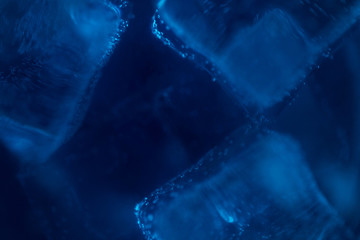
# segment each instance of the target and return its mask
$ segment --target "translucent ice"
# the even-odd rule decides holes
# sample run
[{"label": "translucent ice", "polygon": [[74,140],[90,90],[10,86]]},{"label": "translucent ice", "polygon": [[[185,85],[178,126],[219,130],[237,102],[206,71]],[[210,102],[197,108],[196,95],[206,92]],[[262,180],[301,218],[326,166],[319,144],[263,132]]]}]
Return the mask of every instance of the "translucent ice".
[{"label": "translucent ice", "polygon": [[66,0],[2,0],[0,6],[0,138],[8,148],[23,159],[45,159],[50,153],[56,149],[63,140],[71,135],[79,123],[85,110],[100,69],[107,59],[127,23],[122,17],[121,12],[125,2],[120,5],[115,5],[107,0],[80,0],[76,1]]},{"label": "translucent ice", "polygon": [[[213,150],[194,167],[157,190],[148,198],[136,206],[136,212],[139,224],[147,239],[170,240],[197,239],[195,240],[208,239],[217,240],[242,239],[246,240],[259,239],[351,239],[351,233],[345,230],[342,222],[319,191],[304,161],[301,150],[296,142],[289,137],[270,132],[270,133],[253,136],[246,134],[239,138],[227,140],[226,147],[220,147]],[[243,141],[244,137],[249,139],[250,144]]]},{"label": "translucent ice", "polygon": [[299,82],[305,78],[319,57],[320,53],[326,50],[359,18],[360,10],[360,2],[356,0],[348,1],[299,1],[295,0],[287,1],[263,1],[259,0],[253,1],[231,0],[224,1],[214,0],[160,0],[157,5],[158,9],[154,17],[154,34],[166,44],[175,49],[185,57],[194,58],[194,54],[186,48],[192,49],[209,59],[222,73],[226,79],[225,88],[240,98],[242,102],[246,101],[262,107],[267,107],[283,99]]},{"label": "translucent ice", "polygon": [[360,179],[359,175],[360,165],[360,126],[359,109],[360,97],[360,26],[358,22],[352,30],[342,38],[340,47],[327,59],[323,61],[320,68],[312,74],[311,80],[301,87],[297,93],[296,101],[292,102],[291,106],[283,110],[278,116],[273,126],[276,130],[290,134],[297,139],[302,146],[313,174],[315,177],[322,192],[347,223],[360,237]]}]

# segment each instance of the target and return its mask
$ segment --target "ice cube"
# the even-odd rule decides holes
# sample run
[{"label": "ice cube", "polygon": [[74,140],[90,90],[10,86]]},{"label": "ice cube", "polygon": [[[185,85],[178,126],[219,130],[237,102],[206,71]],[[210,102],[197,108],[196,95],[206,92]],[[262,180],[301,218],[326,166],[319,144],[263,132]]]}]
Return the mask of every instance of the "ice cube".
[{"label": "ice cube", "polygon": [[81,0],[77,1],[63,0],[36,0],[32,1],[22,0],[5,0],[0,3],[0,96],[0,138],[8,148],[21,158],[25,160],[44,160],[67,138],[74,132],[81,120],[102,66],[107,60],[119,38],[120,34],[125,30],[127,23],[122,13],[123,8],[106,0]]},{"label": "ice cube", "polygon": [[[194,167],[157,190],[149,197],[135,207],[139,225],[148,239],[170,239],[174,240],[193,239],[227,239],[351,239],[351,233],[344,226],[341,220],[320,192],[310,172],[307,167],[301,150],[296,141],[289,137],[273,132],[255,135],[238,135],[233,139],[229,138],[224,146],[213,150]],[[244,141],[245,137],[249,140]]]},{"label": "ice cube", "polygon": [[[307,76],[323,51],[327,50],[347,30],[358,20],[360,13],[360,2],[355,0],[351,1],[280,1],[276,0],[270,1],[252,1],[230,0],[225,1],[213,0],[204,1],[176,0],[162,0],[157,2],[158,9],[154,17],[154,34],[166,44],[175,49],[185,57],[195,59],[192,49],[214,64],[217,69],[226,77],[223,83],[224,88],[239,98],[242,103],[246,102],[261,107],[268,107],[280,101]],[[205,62],[199,57],[195,61],[209,70]],[[218,71],[209,69],[216,75]]]}]

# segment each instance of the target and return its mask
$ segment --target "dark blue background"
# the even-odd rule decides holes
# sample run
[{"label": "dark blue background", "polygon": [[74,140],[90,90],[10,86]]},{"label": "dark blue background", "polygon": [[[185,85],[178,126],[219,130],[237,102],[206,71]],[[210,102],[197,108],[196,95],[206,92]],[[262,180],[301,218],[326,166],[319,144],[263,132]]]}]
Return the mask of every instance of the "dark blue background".
[{"label": "dark blue background", "polygon": [[[134,206],[152,191],[194,163],[212,147],[245,121],[244,113],[234,100],[223,92],[217,83],[213,83],[209,75],[165,46],[152,35],[151,27],[154,10],[151,1],[136,1],[132,7],[132,12],[135,17],[130,20],[128,29],[123,35],[112,57],[103,70],[102,76],[96,88],[88,111],[82,125],[73,138],[58,150],[47,163],[40,166],[23,168],[17,164],[17,160],[1,147],[1,210],[0,221],[2,239],[44,239],[46,235],[53,239],[97,239],[90,229],[81,227],[88,217],[95,223],[98,232],[104,232],[105,239],[142,239],[133,211]],[[51,211],[57,204],[55,200],[70,188],[74,189],[79,197],[81,204],[90,204],[92,209],[72,208],[68,213],[65,206],[62,211],[72,223],[73,227],[67,234],[62,231],[69,226],[57,224],[62,215]],[[65,187],[57,192],[49,193],[47,188],[38,185],[38,176],[48,172],[48,178],[54,177],[57,166],[63,168],[70,180]],[[125,196],[123,214],[116,222],[106,224],[110,221],[115,221],[110,213],[104,213],[102,209],[104,205],[111,205],[104,196],[104,192],[118,193]],[[22,180],[23,186],[18,180],[17,174]]]},{"label": "dark blue background", "polygon": [[[182,58],[155,38],[150,30],[154,11],[153,4],[149,1],[137,0],[131,8],[134,16],[110,60],[103,70],[102,76],[95,90],[90,106],[83,123],[75,135],[52,156],[46,163],[35,166],[20,166],[16,158],[0,146],[0,192],[0,238],[5,240],[34,239],[143,239],[133,212],[134,205],[158,187],[190,166],[215,145],[221,142],[224,137],[249,121],[243,109],[234,98],[226,94],[217,82],[212,82],[211,77],[192,62]],[[335,125],[344,128],[346,137],[352,139],[353,119],[353,97],[348,94],[352,86],[352,77],[345,74],[347,70],[346,56],[340,52],[335,60],[327,59],[319,71],[311,75],[307,86],[298,89],[297,103],[289,107],[287,102],[276,106],[267,113],[270,120],[268,124],[279,131],[290,133],[300,140],[307,150],[316,145],[316,150],[310,152],[311,165],[316,168],[317,151],[326,151],[331,145],[336,150],[338,138],[331,131]],[[315,108],[310,108],[306,99],[301,93],[303,88],[309,88],[319,103],[325,101],[327,106],[331,106],[333,119],[324,126],[323,121],[327,115]],[[319,125],[323,126],[315,133],[324,136],[319,147],[309,135]],[[342,165],[358,166],[356,162],[343,162]],[[289,109],[282,112],[284,105]],[[276,119],[280,115],[278,125]]]}]

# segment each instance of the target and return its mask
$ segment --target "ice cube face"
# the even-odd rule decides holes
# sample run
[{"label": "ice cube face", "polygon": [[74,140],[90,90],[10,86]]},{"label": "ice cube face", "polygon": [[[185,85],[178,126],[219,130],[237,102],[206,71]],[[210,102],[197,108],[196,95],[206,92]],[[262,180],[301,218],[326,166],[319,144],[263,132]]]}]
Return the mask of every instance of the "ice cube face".
[{"label": "ice cube face", "polygon": [[80,0],[76,1],[64,0],[37,0],[33,1],[23,0],[6,0],[0,2],[0,38],[0,139],[16,154],[24,159],[43,159],[56,149],[65,138],[72,134],[81,120],[89,100],[99,72],[118,40],[121,33],[125,30],[127,23],[122,17],[121,11],[125,4],[115,5],[106,0]]},{"label": "ice cube face", "polygon": [[228,239],[324,239],[352,239],[340,219],[319,191],[312,176],[305,163],[301,149],[292,138],[272,132],[264,134],[247,136],[250,142],[242,141],[246,135],[241,134],[228,139],[224,145],[213,150],[194,167],[157,190],[135,208],[139,225],[147,238],[160,240],[169,239],[173,240],[192,239],[196,240],[209,239],[219,240]]},{"label": "ice cube face", "polygon": [[154,17],[154,34],[166,44],[177,50],[184,56],[194,59],[193,54],[186,53],[186,48],[192,49],[213,63],[225,78],[224,87],[234,95],[238,97],[242,103],[246,102],[261,107],[268,107],[282,100],[300,82],[305,78],[323,51],[327,50],[348,29],[358,20],[360,12],[360,5],[359,1],[276,1],[251,1],[231,0],[225,1],[211,0],[207,1],[193,0],[180,1],[176,0],[162,0],[157,3],[158,9]]}]

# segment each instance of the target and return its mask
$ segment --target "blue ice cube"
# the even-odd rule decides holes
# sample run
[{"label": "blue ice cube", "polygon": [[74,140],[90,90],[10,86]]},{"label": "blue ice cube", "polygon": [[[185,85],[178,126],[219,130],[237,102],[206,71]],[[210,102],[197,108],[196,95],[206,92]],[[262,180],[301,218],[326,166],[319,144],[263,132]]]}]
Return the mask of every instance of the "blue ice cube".
[{"label": "blue ice cube", "polygon": [[344,226],[342,221],[317,188],[316,183],[306,165],[302,151],[296,141],[289,137],[272,132],[257,135],[247,134],[241,134],[233,138],[229,138],[224,146],[214,149],[195,166],[157,190],[135,208],[139,224],[147,239],[197,240],[208,239],[218,240],[241,239],[247,240],[258,239],[351,239],[352,235]]},{"label": "blue ice cube", "polygon": [[360,236],[360,180],[358,172],[360,168],[360,104],[360,21],[341,40],[342,44],[335,52],[322,61],[321,67],[312,74],[310,81],[300,88],[294,101],[277,116],[273,126],[275,130],[293,135],[302,146],[308,162],[322,192],[351,228]]},{"label": "blue ice cube", "polygon": [[[191,49],[204,56],[226,77],[222,85],[234,95],[238,97],[242,103],[254,104],[260,107],[268,107],[280,101],[307,76],[323,51],[328,50],[338,38],[358,20],[360,13],[360,2],[356,0],[348,1],[274,1],[211,0],[204,1],[196,0],[162,0],[157,3],[158,9],[154,17],[154,34],[166,44],[175,49],[184,56],[193,59],[195,55]],[[205,62],[199,64],[209,69]],[[201,56],[197,62],[202,62]]]},{"label": "blue ice cube", "polygon": [[32,1],[22,0],[5,0],[0,3],[0,117],[0,138],[7,147],[22,159],[27,160],[44,160],[67,138],[74,132],[81,120],[102,66],[107,60],[119,38],[120,34],[125,30],[127,23],[122,14],[126,1],[116,6],[107,0],[36,0]]}]

